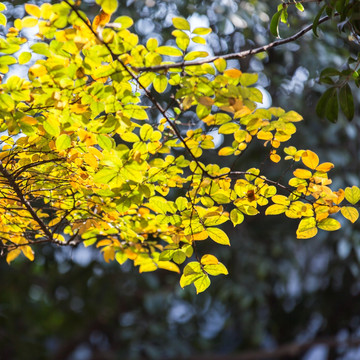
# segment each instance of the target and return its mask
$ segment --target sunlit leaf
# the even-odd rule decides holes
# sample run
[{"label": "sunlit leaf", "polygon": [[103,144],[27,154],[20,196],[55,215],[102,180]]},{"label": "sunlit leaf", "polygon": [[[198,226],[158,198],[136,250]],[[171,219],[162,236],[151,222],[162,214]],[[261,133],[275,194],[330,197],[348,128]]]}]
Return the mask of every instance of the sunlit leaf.
[{"label": "sunlit leaf", "polygon": [[210,238],[214,241],[220,244],[225,245],[230,245],[230,241],[227,235],[223,230],[216,228],[207,228],[206,230]]},{"label": "sunlit leaf", "polygon": [[346,206],[341,208],[341,212],[344,217],[353,223],[357,221],[359,217],[359,213],[357,209],[353,207]]},{"label": "sunlit leaf", "polygon": [[351,188],[349,187],[348,186],[345,190],[345,197],[347,201],[354,205],[360,200],[360,189],[356,186],[352,186]]}]

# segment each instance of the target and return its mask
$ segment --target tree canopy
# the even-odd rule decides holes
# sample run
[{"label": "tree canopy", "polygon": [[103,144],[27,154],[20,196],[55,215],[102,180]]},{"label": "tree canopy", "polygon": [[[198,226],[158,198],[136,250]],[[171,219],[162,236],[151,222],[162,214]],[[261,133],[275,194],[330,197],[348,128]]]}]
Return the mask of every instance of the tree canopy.
[{"label": "tree canopy", "polygon": [[[360,225],[348,223],[356,218],[359,180],[358,104],[358,41],[356,1],[308,1],[279,3],[265,0],[231,1],[155,1],[149,0],[119,1],[116,13],[101,12],[101,4],[91,0],[63,3],[38,0],[24,6],[23,0],[0,4],[4,17],[0,15],[2,78],[1,92],[2,156],[1,244],[0,339],[0,357],[27,360],[29,352],[38,359],[167,359],[171,358],[242,359],[284,358],[308,359],[357,359],[359,324]],[[310,239],[295,239],[300,222],[311,219],[309,237],[323,220],[336,219],[343,227],[338,232],[320,231]],[[124,114],[125,109],[144,110],[148,118],[140,120]],[[160,46],[183,52],[181,58],[161,54]],[[277,135],[284,139],[293,125],[297,131],[275,148]],[[183,61],[185,56],[194,51],[210,55]],[[138,44],[117,49],[118,44],[135,38]],[[199,280],[195,285],[181,289],[177,283],[181,277],[183,283]],[[229,242],[232,246],[220,246],[213,238]],[[151,126],[149,137],[141,130],[145,124]],[[209,274],[213,285],[199,295],[194,295],[207,287]],[[202,118],[199,105],[211,112]],[[261,139],[263,132],[272,133],[272,139]],[[195,34],[195,28],[203,28],[207,35]],[[329,172],[316,169],[325,162]],[[299,122],[283,121],[297,115]],[[152,99],[166,111],[163,116]],[[97,77],[104,66],[109,72]],[[240,108],[251,113],[236,115]],[[223,148],[234,153],[219,155]],[[242,223],[234,225],[234,213]],[[216,237],[217,229],[228,237]],[[160,267],[180,271],[181,276]],[[212,276],[220,270],[228,276]],[[147,80],[145,91],[138,82]],[[257,216],[245,213],[249,210],[258,211]],[[112,51],[125,65],[113,59]],[[128,182],[124,170],[132,173]],[[280,212],[277,216],[270,216],[272,210]],[[111,51],[103,48],[107,40]]]},{"label": "tree canopy", "polygon": [[[181,287],[193,284],[200,293],[210,285],[210,277],[228,273],[226,267],[212,254],[199,254],[196,249],[197,243],[208,239],[222,245],[230,245],[230,239],[220,225],[228,221],[239,227],[246,216],[255,216],[261,212],[270,216],[283,214],[290,219],[298,219],[297,238],[304,239],[314,237],[319,230],[332,231],[341,228],[338,213],[353,223],[360,217],[356,205],[360,199],[360,189],[356,186],[333,190],[328,174],[334,166],[332,162],[322,162],[312,149],[298,149],[291,145],[291,138],[303,116],[294,111],[278,107],[258,108],[263,93],[254,86],[259,76],[227,66],[227,61],[257,54],[296,39],[312,29],[316,35],[319,24],[340,15],[342,31],[348,24],[354,41],[358,39],[356,10],[359,3],[348,1],[326,2],[312,24],[292,37],[242,52],[212,57],[204,50],[197,50],[190,45],[204,44],[212,28],[191,26],[184,17],[172,17],[174,45],[160,45],[155,37],[142,44],[131,30],[134,21],[128,16],[115,16],[118,6],[117,0],[97,1],[102,10],[91,21],[81,9],[81,2],[65,1],[56,4],[25,4],[26,17],[16,19],[1,42],[0,72],[11,74],[1,83],[0,100],[1,122],[1,248],[9,264],[21,254],[33,261],[38,244],[74,245],[78,243],[99,248],[106,261],[115,260],[122,264],[130,258],[142,273],[160,268],[181,273]],[[333,121],[337,119],[339,91],[340,107],[349,120],[354,116],[353,97],[348,83],[352,78],[358,86],[357,62],[354,67],[346,70],[325,69],[319,79],[332,85],[319,100],[317,112]],[[261,172],[261,161],[249,164],[245,160],[249,147],[263,146],[263,162],[289,163],[272,178]],[[287,7],[294,5],[303,12],[303,3],[281,3],[270,24],[271,33],[278,36],[279,21],[288,22]],[[25,29],[37,27],[37,41],[26,49],[28,39],[21,34]],[[13,63],[28,67],[27,79],[11,73]],[[183,271],[178,265],[185,263]]]}]

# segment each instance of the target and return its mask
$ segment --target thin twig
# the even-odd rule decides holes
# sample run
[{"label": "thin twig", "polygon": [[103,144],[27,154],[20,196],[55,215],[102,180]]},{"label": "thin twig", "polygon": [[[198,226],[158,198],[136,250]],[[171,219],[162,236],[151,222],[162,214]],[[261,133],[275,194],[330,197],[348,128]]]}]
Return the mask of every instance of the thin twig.
[{"label": "thin twig", "polygon": [[[303,36],[313,28],[313,24],[310,24],[303,29],[297,33],[287,38],[279,40],[273,42],[257,48],[251,49],[236,53],[211,57],[202,60],[190,61],[187,62],[185,61],[177,63],[160,65],[147,67],[132,67],[134,71],[139,72],[154,72],[167,70],[176,68],[180,68],[188,66],[196,66],[208,63],[211,63],[220,58],[227,60],[240,59],[257,54],[279,46],[288,43],[292,42]],[[330,18],[329,16],[325,16],[319,20],[318,25],[329,20]]]}]

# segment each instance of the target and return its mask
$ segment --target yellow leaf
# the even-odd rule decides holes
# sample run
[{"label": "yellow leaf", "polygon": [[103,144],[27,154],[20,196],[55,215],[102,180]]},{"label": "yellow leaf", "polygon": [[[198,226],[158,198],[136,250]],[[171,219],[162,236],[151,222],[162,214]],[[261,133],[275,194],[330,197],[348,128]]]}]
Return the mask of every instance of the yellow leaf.
[{"label": "yellow leaf", "polygon": [[34,64],[29,70],[29,74],[35,77],[40,77],[48,73],[46,67],[40,64]]},{"label": "yellow leaf", "polygon": [[29,62],[32,56],[30,52],[22,52],[19,56],[18,60],[19,64],[24,64],[28,62],[28,60]]},{"label": "yellow leaf", "polygon": [[236,150],[231,147],[223,147],[225,148],[221,148],[218,153],[219,156],[228,156],[234,154],[235,151]]},{"label": "yellow leaf", "polygon": [[353,207],[342,207],[341,210],[342,215],[347,219],[353,223],[358,220],[359,214],[359,213],[357,209]]},{"label": "yellow leaf", "polygon": [[187,236],[187,238],[195,241],[199,241],[207,239],[209,235],[208,234],[206,231],[201,231],[201,232]]},{"label": "yellow leaf", "polygon": [[333,164],[329,162],[324,162],[326,163],[323,163],[316,167],[316,171],[323,172],[327,172],[331,170],[333,167],[334,169],[334,164]]},{"label": "yellow leaf", "polygon": [[190,30],[190,26],[189,22],[185,19],[180,17],[174,17],[172,20],[174,27],[181,30]]},{"label": "yellow leaf", "polygon": [[276,195],[272,196],[271,200],[276,204],[289,205],[290,202],[289,201],[288,197],[287,197],[283,195]]},{"label": "yellow leaf", "polygon": [[118,5],[118,1],[116,0],[96,0],[96,3],[102,7],[103,11],[109,14],[110,14],[114,13],[117,9]]},{"label": "yellow leaf", "polygon": [[34,259],[34,253],[30,246],[23,246],[22,245],[21,250],[26,257],[31,261],[35,260]]},{"label": "yellow leaf", "polygon": [[150,262],[148,263],[147,263],[140,265],[139,270],[140,273],[147,272],[151,272],[157,270],[157,267],[155,263],[154,262]]},{"label": "yellow leaf", "polygon": [[208,275],[204,274],[196,280],[194,282],[195,287],[197,292],[197,294],[204,291],[209,287],[211,282]]},{"label": "yellow leaf", "polygon": [[353,186],[352,188],[347,187],[345,190],[345,197],[347,201],[354,205],[355,204],[360,200],[360,190],[357,186]]},{"label": "yellow leaf", "polygon": [[61,221],[61,218],[59,217],[57,218],[55,218],[50,221],[48,225],[49,227],[53,226],[57,224]]},{"label": "yellow leaf", "polygon": [[111,260],[114,260],[115,256],[115,251],[113,246],[106,246],[101,250],[103,253],[104,258],[107,263]]},{"label": "yellow leaf", "polygon": [[201,261],[200,261],[202,265],[212,265],[217,264],[219,263],[218,259],[214,256],[209,254],[205,254],[207,255],[202,256]]},{"label": "yellow leaf", "polygon": [[316,226],[316,221],[314,217],[306,217],[301,220],[298,226],[298,228],[296,232],[297,236],[297,238],[301,239],[305,239],[310,238],[316,235],[318,231],[318,230]]},{"label": "yellow leaf", "polygon": [[210,238],[214,241],[220,244],[225,245],[229,245],[230,247],[230,242],[228,237],[226,233],[222,230],[217,228],[207,228],[207,230],[206,230]]},{"label": "yellow leaf", "polygon": [[25,4],[25,10],[28,14],[38,18],[40,18],[41,14],[41,11],[39,7],[35,5],[31,4]]},{"label": "yellow leaf", "polygon": [[223,58],[219,58],[214,61],[214,64],[216,68],[219,72],[223,72],[226,68],[227,65],[226,60],[223,59]]},{"label": "yellow leaf", "polygon": [[20,255],[21,251],[20,249],[15,249],[10,251],[9,251],[6,257],[6,260],[8,264],[9,264]]},{"label": "yellow leaf", "polygon": [[160,54],[163,55],[172,56],[176,57],[181,56],[183,55],[182,51],[174,47],[170,46],[159,46],[155,51]]},{"label": "yellow leaf", "polygon": [[180,273],[180,271],[179,267],[175,264],[169,261],[159,261],[158,263],[158,267],[166,270],[175,272]]},{"label": "yellow leaf", "polygon": [[335,219],[331,218],[327,218],[322,220],[318,223],[318,228],[319,228],[326,231],[333,231],[337,230],[341,228],[341,224]]},{"label": "yellow leaf", "polygon": [[157,75],[153,81],[153,86],[155,90],[159,93],[163,93],[166,89],[168,84],[168,81],[165,75]]},{"label": "yellow leaf", "polygon": [[274,153],[273,152],[270,156],[271,161],[275,162],[273,163],[278,163],[281,159],[281,158],[278,154]]},{"label": "yellow leaf", "polygon": [[222,274],[226,275],[228,274],[228,270],[227,269],[222,263],[217,263],[219,264],[214,264],[204,265],[203,269],[206,272],[210,275],[215,276]]},{"label": "yellow leaf", "polygon": [[287,206],[283,205],[275,204],[273,204],[266,209],[265,214],[266,215],[277,215],[283,213],[287,210]]},{"label": "yellow leaf", "polygon": [[319,159],[316,153],[315,153],[310,150],[306,150],[302,155],[302,160],[304,164],[305,165],[311,169],[315,170],[319,163]]},{"label": "yellow leaf", "polygon": [[37,25],[38,23],[38,19],[37,19],[30,17],[24,17],[22,20],[22,26],[23,28],[28,27],[33,27]]},{"label": "yellow leaf", "polygon": [[306,239],[314,237],[317,234],[318,230],[316,227],[314,228],[310,228],[312,229],[305,230],[301,232],[297,231],[297,238],[300,239]]},{"label": "yellow leaf", "polygon": [[94,20],[93,21],[92,27],[95,31],[98,27],[99,26],[103,26],[107,24],[110,20],[111,15],[110,15],[102,10],[101,10],[99,14],[100,15],[95,16]]},{"label": "yellow leaf", "polygon": [[239,78],[242,74],[242,72],[240,70],[236,69],[231,69],[224,71],[224,75],[225,75],[232,78]]},{"label": "yellow leaf", "polygon": [[312,173],[308,170],[302,169],[298,168],[300,169],[297,169],[293,172],[294,176],[295,176],[300,179],[308,179],[312,177]]},{"label": "yellow leaf", "polygon": [[84,161],[94,169],[94,170],[98,167],[98,163],[96,158],[93,154],[87,153],[84,156]]},{"label": "yellow leaf", "polygon": [[117,253],[116,251],[115,257],[116,261],[121,265],[125,263],[128,258],[128,256],[124,253],[120,251],[118,251]]}]

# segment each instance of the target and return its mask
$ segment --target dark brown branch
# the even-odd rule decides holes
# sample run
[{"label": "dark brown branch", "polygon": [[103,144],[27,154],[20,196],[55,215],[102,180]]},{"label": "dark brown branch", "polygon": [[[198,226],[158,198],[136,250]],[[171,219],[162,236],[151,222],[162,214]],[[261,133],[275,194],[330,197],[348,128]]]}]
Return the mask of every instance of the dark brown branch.
[{"label": "dark brown branch", "polygon": [[[208,58],[201,60],[192,61],[169,64],[160,65],[148,67],[133,67],[134,71],[139,72],[145,72],[150,71],[154,72],[172,69],[175,68],[182,68],[188,66],[196,66],[208,63],[211,63],[220,58],[227,60],[240,59],[270,50],[271,49],[287,43],[293,42],[312,30],[313,24],[307,26],[303,29],[297,33],[287,38],[279,40],[273,42],[257,48],[246,50],[241,52],[224,55],[216,56]],[[330,18],[329,16],[325,16],[319,20],[318,25],[329,20]]]},{"label": "dark brown branch", "polygon": [[132,78],[144,91],[146,95],[163,116],[166,120],[168,124],[174,132],[179,140],[182,142],[185,148],[197,165],[204,173],[208,175],[204,167],[194,155],[184,139],[183,138],[179,130],[172,120],[170,120],[166,112],[159,103],[154,97],[151,93],[139,80],[137,76],[133,72],[130,67],[126,66],[122,60],[120,59],[118,55],[114,54],[109,45],[105,42],[101,40],[96,32],[81,14],[75,6],[68,2],[68,0],[63,1],[71,8],[90,30],[96,38],[99,41],[106,47],[112,57],[114,61],[116,60],[123,66],[125,70]]}]

